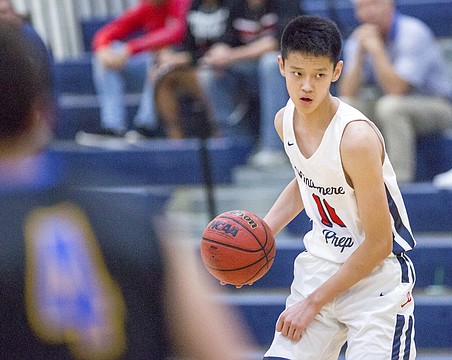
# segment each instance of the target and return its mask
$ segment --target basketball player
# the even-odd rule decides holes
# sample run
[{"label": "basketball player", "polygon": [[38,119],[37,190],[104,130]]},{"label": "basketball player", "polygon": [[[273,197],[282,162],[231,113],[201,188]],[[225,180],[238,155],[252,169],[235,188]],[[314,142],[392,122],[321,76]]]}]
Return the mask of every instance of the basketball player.
[{"label": "basketball player", "polygon": [[265,359],[285,359],[322,360],[337,359],[343,345],[347,342],[346,358],[355,360],[370,359],[415,359],[413,303],[412,291],[415,279],[413,266],[406,253],[415,246],[406,212],[391,164],[386,154],[383,138],[373,123],[357,110],[331,95],[329,85],[339,79],[343,65],[339,58],[341,51],[341,37],[336,25],[329,20],[311,16],[304,16],[294,19],[286,28],[281,39],[281,54],[278,59],[281,73],[285,78],[290,98],[285,107],[276,114],[275,125],[295,173],[295,177],[284,190],[264,218],[276,236],[303,208],[312,221],[312,229],[304,237],[305,251],[296,258],[294,265],[294,279],[285,309],[279,317],[273,342],[265,355]]},{"label": "basketball player", "polygon": [[206,297],[211,293],[202,280],[188,249],[176,242],[169,257],[152,224],[152,210],[144,199],[113,192],[71,188],[65,184],[63,169],[56,154],[44,150],[52,138],[51,120],[43,116],[49,94],[45,90],[44,73],[34,57],[33,43],[17,24],[0,22],[0,154],[0,359],[97,359],[166,359],[177,354],[182,358],[205,359],[242,359],[246,336],[230,311],[223,307],[220,312]]}]

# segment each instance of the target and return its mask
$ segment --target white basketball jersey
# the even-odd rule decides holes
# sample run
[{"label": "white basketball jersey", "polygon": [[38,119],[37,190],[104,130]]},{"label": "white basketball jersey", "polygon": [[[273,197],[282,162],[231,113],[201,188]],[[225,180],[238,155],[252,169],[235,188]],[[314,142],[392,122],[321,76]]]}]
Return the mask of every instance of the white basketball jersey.
[{"label": "white basketball jersey", "polygon": [[[347,124],[355,120],[366,120],[373,127],[384,145],[383,137],[374,124],[356,109],[337,99],[340,103],[337,112],[325,132],[319,147],[311,157],[305,158],[300,151],[294,133],[293,119],[295,107],[290,98],[285,108],[283,123],[283,137],[285,149],[295,173],[306,213],[312,221],[312,229],[304,236],[304,243],[307,250],[314,255],[338,263],[344,263],[364,240],[364,232],[360,219],[354,189],[348,185],[343,171],[340,153],[340,145],[343,133]],[[385,157],[383,165],[383,175],[391,218],[393,237],[393,253],[398,254],[411,250],[415,244],[404,203],[396,181],[395,173],[385,151]]]}]

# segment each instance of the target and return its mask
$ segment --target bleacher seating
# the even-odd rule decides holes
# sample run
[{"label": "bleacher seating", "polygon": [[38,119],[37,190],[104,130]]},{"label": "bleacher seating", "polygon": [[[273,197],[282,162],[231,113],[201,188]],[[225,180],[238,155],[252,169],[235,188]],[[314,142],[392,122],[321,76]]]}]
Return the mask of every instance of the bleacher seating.
[{"label": "bleacher seating", "polygon": [[[109,19],[84,19],[81,25],[84,48],[86,52],[85,56],[78,59],[70,59],[57,63],[55,74],[57,90],[59,94],[59,109],[60,119],[57,134],[57,139],[73,139],[78,130],[95,131],[99,126],[99,108],[91,76],[91,61],[89,52],[91,48],[91,40],[94,32]],[[417,146],[417,160],[416,181],[429,181],[437,174],[445,171],[452,167],[452,136],[448,134],[432,134],[418,138]],[[396,2],[402,12],[415,16],[425,21],[439,38],[451,38],[443,42],[452,66],[452,51],[450,51],[452,39],[452,2],[445,0],[400,0]],[[302,7],[309,13],[333,17],[337,22],[346,36],[356,23],[353,13],[352,5],[349,0],[301,0]],[[128,118],[130,122],[137,108],[143,81],[142,69],[138,69],[127,77],[126,88],[128,93],[125,100],[128,111]]]},{"label": "bleacher seating", "polygon": [[174,140],[156,139],[147,141],[143,141],[135,145],[129,144],[121,140],[109,142],[99,146],[89,146],[79,145],[70,141],[61,141],[54,144],[52,150],[62,155],[72,182],[79,185],[116,186],[139,185],[175,185],[202,184],[205,180],[205,174],[203,149],[206,148],[213,184],[227,184],[232,182],[233,168],[244,163],[252,150],[250,141],[246,138],[226,139],[207,139],[205,143],[198,139]]}]

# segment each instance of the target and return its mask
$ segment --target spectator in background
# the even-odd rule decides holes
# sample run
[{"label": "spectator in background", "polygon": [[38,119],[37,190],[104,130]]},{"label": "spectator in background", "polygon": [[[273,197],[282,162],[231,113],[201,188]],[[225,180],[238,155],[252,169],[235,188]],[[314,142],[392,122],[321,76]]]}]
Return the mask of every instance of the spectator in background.
[{"label": "spectator in background", "polygon": [[[229,13],[228,0],[194,0],[187,17],[187,32],[181,47],[165,49],[159,53],[160,67],[151,70],[151,75],[154,79],[159,78],[155,96],[157,111],[170,138],[182,138],[187,136],[182,123],[180,100],[178,95],[182,92],[189,95],[195,105],[207,110],[207,119],[210,123],[209,129],[198,129],[200,133],[212,133],[214,125],[208,110],[208,105],[197,78],[199,62],[210,47],[221,39],[225,32]],[[191,128],[206,126],[205,122],[198,124],[191,124]],[[200,119],[189,119],[195,121]]]},{"label": "spectator in background", "polygon": [[44,76],[34,59],[35,45],[15,23],[0,21],[0,157],[0,311],[3,315],[0,324],[0,359],[148,359],[163,360],[175,355],[181,358],[228,360],[243,359],[243,351],[248,350],[246,335],[232,312],[225,307],[220,310],[207,298],[212,294],[190,253],[193,249],[178,242],[170,235],[161,242],[146,206],[130,199],[112,197],[66,186],[56,153],[45,150],[52,137],[49,119],[42,114],[43,104],[47,103]]},{"label": "spectator in background", "polygon": [[418,19],[401,14],[397,11],[393,0],[354,0],[356,17],[361,23],[350,36],[344,47],[344,59],[345,65],[338,89],[340,97],[361,110],[364,114],[373,119],[385,137],[388,153],[400,182],[411,182],[415,180],[415,162],[416,136],[443,130],[452,125],[452,84],[445,62],[433,33],[426,25]]},{"label": "spectator in background", "polygon": [[240,106],[252,97],[258,98],[260,105],[259,113],[260,121],[259,151],[250,159],[252,164],[259,167],[285,163],[287,160],[278,137],[274,129],[274,114],[289,100],[284,81],[280,74],[277,62],[280,35],[286,24],[301,12],[298,2],[291,0],[232,0],[227,30],[222,40],[210,48],[201,60],[205,68],[200,75],[201,84],[213,108],[213,114],[224,135],[233,136],[238,134],[238,129],[234,125],[237,121]]},{"label": "spectator in background", "polygon": [[[101,112],[101,129],[100,134],[93,134],[120,137],[124,136],[128,128],[126,109],[124,101],[125,75],[128,71],[142,67],[150,68],[159,60],[155,55],[157,51],[169,45],[178,43],[183,39],[186,29],[186,16],[191,0],[141,0],[138,5],[128,10],[123,14],[100,29],[95,35],[93,41],[93,78],[99,97]],[[153,83],[148,79],[145,84],[138,110],[134,118],[134,130],[130,135],[134,136],[137,132],[143,136],[150,136],[158,124],[153,106],[154,92]],[[91,134],[81,133],[76,136],[80,142],[92,139]]]}]

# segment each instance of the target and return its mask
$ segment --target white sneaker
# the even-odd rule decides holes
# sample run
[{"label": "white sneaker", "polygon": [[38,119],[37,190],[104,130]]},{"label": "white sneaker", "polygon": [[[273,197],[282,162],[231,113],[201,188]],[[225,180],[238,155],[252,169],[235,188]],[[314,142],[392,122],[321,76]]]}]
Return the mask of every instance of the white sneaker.
[{"label": "white sneaker", "polygon": [[448,171],[447,172],[436,175],[433,179],[433,185],[434,185],[439,188],[452,190],[452,169]]},{"label": "white sneaker", "polygon": [[249,162],[250,165],[259,168],[264,168],[279,167],[288,164],[288,159],[284,151],[264,149],[259,151],[250,157]]},{"label": "white sneaker", "polygon": [[116,134],[112,132],[107,131],[103,132],[94,133],[82,131],[78,131],[75,136],[75,140],[78,144],[86,146],[104,147],[111,148],[122,148],[127,144],[124,139],[124,137],[120,134]]},{"label": "white sneaker", "polygon": [[125,136],[124,136],[127,141],[131,143],[136,143],[142,140],[144,140],[148,138],[146,137],[139,132],[135,130],[130,130],[126,132]]}]

